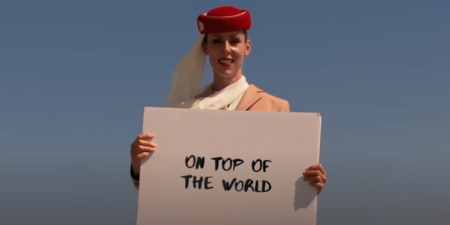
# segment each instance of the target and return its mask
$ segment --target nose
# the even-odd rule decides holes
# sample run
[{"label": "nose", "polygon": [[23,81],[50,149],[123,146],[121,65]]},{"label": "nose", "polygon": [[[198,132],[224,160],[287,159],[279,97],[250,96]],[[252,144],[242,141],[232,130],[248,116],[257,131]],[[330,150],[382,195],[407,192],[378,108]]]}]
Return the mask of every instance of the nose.
[{"label": "nose", "polygon": [[224,46],[223,53],[225,54],[229,54],[231,51],[231,46],[228,41],[225,41]]}]

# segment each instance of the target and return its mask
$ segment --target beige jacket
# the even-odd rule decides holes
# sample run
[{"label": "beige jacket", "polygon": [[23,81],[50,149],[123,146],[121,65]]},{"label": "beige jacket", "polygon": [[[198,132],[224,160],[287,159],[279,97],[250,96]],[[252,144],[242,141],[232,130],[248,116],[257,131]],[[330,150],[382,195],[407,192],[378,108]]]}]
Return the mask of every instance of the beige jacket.
[{"label": "beige jacket", "polygon": [[[247,111],[254,111],[275,112],[290,112],[290,106],[288,101],[271,95],[265,92],[252,84],[249,87],[244,94],[241,100],[236,109],[236,110]],[[207,90],[195,97],[205,97],[209,96],[213,94],[213,89],[207,89]],[[132,179],[132,181],[137,190],[139,188],[139,181]]]}]

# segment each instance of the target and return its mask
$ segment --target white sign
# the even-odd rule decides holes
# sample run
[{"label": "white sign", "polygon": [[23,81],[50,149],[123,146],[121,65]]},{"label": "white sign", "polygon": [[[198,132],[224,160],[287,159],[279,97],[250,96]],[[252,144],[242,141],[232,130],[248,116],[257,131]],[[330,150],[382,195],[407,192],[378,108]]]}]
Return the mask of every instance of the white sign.
[{"label": "white sign", "polygon": [[316,197],[316,189],[303,180],[302,172],[308,167],[319,162],[321,123],[321,116],[317,113],[229,111],[223,110],[202,110],[146,107],[144,111],[143,132],[156,134],[154,140],[158,149],[142,162],[138,202],[137,225],[257,225],[299,225],[315,225],[317,204]]}]

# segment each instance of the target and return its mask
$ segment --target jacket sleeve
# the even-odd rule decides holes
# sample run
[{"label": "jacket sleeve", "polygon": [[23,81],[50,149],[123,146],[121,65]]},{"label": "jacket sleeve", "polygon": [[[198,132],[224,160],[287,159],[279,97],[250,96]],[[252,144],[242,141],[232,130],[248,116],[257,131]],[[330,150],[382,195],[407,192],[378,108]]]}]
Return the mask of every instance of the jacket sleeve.
[{"label": "jacket sleeve", "polygon": [[139,178],[140,178],[139,174],[135,174],[131,165],[130,166],[130,172],[131,180],[136,189],[139,190]]}]

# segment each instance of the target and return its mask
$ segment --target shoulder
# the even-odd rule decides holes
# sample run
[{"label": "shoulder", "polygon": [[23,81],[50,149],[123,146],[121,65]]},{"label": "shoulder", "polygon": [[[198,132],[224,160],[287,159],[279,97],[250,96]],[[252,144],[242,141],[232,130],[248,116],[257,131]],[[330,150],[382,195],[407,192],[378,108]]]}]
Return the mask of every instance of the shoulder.
[{"label": "shoulder", "polygon": [[265,105],[265,106],[270,108],[269,112],[270,111],[281,111],[281,112],[285,111],[289,112],[290,110],[290,105],[288,100],[275,96],[252,84],[251,83],[249,90],[255,92],[261,97],[259,101],[258,100],[258,105]]},{"label": "shoulder", "polygon": [[261,95],[266,101],[270,101],[273,104],[279,106],[281,106],[285,104],[289,104],[289,102],[285,99],[275,96],[263,90],[258,88],[258,90],[257,92],[261,94]]}]

